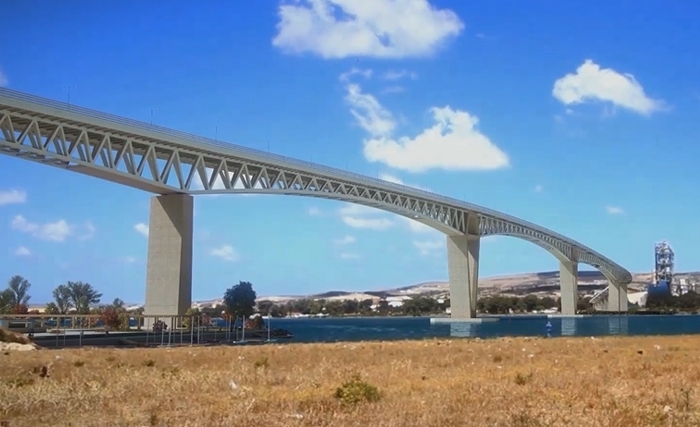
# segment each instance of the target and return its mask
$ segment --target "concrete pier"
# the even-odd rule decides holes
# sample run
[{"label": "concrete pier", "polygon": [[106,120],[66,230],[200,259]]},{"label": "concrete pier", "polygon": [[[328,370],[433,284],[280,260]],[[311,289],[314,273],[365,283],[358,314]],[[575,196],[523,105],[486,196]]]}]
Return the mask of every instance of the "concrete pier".
[{"label": "concrete pier", "polygon": [[192,196],[180,194],[153,196],[150,205],[146,291],[144,314],[171,316],[184,315],[191,305],[193,223],[194,201]]},{"label": "concrete pier", "polygon": [[471,214],[467,219],[467,233],[463,235],[450,235],[446,236],[451,312],[451,318],[456,319],[471,319],[476,317],[476,307],[478,295],[478,279],[480,242],[479,229],[479,217]]},{"label": "concrete pier", "polygon": [[570,261],[560,261],[560,279],[561,301],[561,315],[575,315],[577,307],[578,297],[577,283],[578,279],[578,263]]},{"label": "concrete pier", "polygon": [[620,284],[613,281],[609,281],[608,292],[608,310],[611,311],[623,312],[627,312],[629,304],[628,301],[628,290],[626,284]]}]

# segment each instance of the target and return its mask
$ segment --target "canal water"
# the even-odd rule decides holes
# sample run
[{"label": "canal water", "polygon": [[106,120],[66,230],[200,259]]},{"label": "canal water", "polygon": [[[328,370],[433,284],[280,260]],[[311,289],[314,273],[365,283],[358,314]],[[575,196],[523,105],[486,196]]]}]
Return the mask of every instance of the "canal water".
[{"label": "canal water", "polygon": [[572,318],[548,318],[544,316],[504,316],[495,321],[476,323],[431,324],[430,319],[423,317],[376,317],[354,318],[322,318],[272,319],[271,326],[288,330],[295,336],[290,342],[305,342],[368,341],[460,337],[492,338],[510,336],[547,336],[546,323],[551,322],[552,326],[551,335],[556,336],[660,335],[700,334],[700,315],[655,315],[653,316],[595,316]]}]

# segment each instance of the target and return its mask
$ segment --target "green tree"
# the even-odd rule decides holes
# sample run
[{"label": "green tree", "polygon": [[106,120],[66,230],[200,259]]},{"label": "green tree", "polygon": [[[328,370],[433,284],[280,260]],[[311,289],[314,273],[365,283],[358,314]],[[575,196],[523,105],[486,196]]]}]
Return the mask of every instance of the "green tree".
[{"label": "green tree", "polygon": [[69,282],[66,284],[71,302],[79,314],[86,314],[90,313],[90,306],[100,302],[102,294],[96,291],[89,283],[80,282]]},{"label": "green tree", "polygon": [[67,285],[59,285],[52,292],[56,307],[58,311],[58,314],[66,314],[73,306],[71,300],[71,294],[69,289]]},{"label": "green tree", "polygon": [[8,283],[8,288],[6,288],[12,292],[12,302],[11,300],[13,306],[18,306],[22,305],[26,306],[31,298],[28,292],[31,287],[31,283],[26,279],[18,275],[14,275],[16,276],[11,277]]},{"label": "green tree", "polygon": [[125,307],[125,303],[122,299],[118,298],[115,298],[112,303],[111,306],[117,309],[124,309]]},{"label": "green tree", "polygon": [[56,303],[52,302],[48,302],[50,303],[47,303],[44,311],[47,314],[61,314],[61,313]]},{"label": "green tree", "polygon": [[257,296],[250,282],[239,281],[241,282],[226,290],[223,299],[223,301],[228,313],[235,318],[241,317],[245,317],[247,318],[254,313],[255,303]]},{"label": "green tree", "polygon": [[0,314],[10,314],[13,308],[13,304],[14,293],[9,289],[5,289],[7,290],[0,291]]}]

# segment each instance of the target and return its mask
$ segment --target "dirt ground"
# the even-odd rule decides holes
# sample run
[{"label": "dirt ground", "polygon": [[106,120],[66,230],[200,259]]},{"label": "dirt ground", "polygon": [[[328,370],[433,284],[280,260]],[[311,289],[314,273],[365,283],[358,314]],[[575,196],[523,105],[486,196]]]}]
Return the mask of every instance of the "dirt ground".
[{"label": "dirt ground", "polygon": [[441,340],[362,343],[269,345],[242,347],[199,347],[148,349],[74,349],[0,353],[0,421],[7,420],[9,426],[125,426],[391,426],[608,427],[700,426],[700,337],[678,337],[461,340]]}]

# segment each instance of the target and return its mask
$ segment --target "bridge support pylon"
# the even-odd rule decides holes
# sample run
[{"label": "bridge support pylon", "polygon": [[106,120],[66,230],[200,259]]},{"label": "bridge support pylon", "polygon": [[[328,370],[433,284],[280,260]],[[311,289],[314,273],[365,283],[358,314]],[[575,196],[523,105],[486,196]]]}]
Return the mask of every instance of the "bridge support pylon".
[{"label": "bridge support pylon", "polygon": [[467,232],[463,235],[450,235],[446,236],[447,250],[451,319],[471,319],[476,317],[476,307],[478,295],[478,279],[480,243],[479,226],[479,218],[475,215],[468,215],[467,222]]},{"label": "bridge support pylon", "polygon": [[192,258],[194,201],[192,196],[183,194],[152,196],[150,205],[146,289],[144,315],[164,316],[163,321],[170,322],[170,316],[183,316],[191,306],[192,284]]},{"label": "bridge support pylon", "polygon": [[578,300],[578,291],[577,287],[578,283],[578,263],[571,261],[560,261],[560,283],[561,305],[561,315],[575,315],[576,313]]},{"label": "bridge support pylon", "polygon": [[615,312],[627,312],[629,307],[628,298],[628,289],[627,284],[621,284],[613,281],[609,281],[608,292],[608,310]]}]

